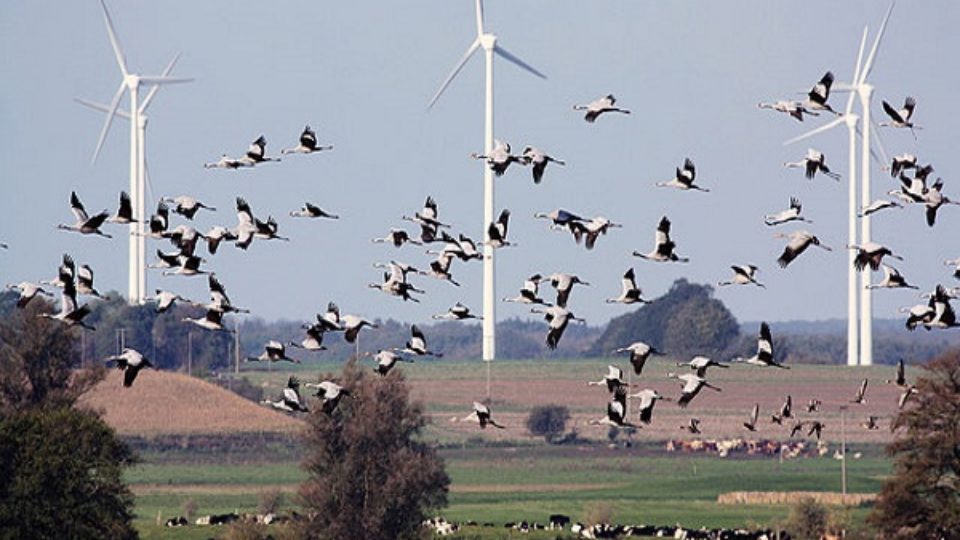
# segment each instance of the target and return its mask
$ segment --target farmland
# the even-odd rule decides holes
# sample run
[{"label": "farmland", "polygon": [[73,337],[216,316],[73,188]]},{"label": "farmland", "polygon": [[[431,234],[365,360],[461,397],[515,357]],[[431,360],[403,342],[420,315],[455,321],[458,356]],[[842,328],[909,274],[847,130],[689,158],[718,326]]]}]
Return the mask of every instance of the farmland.
[{"label": "farmland", "polygon": [[[720,493],[743,489],[770,491],[839,491],[839,462],[829,458],[791,460],[780,463],[774,459],[725,460],[714,457],[672,456],[649,448],[613,449],[602,445],[571,447],[532,446],[524,447],[451,449],[442,451],[452,480],[449,507],[441,513],[450,520],[503,523],[525,519],[543,522],[550,513],[564,513],[581,520],[592,504],[601,502],[610,506],[615,521],[665,524],[682,523],[689,526],[736,526],[772,523],[785,518],[789,507],[772,505],[718,505],[715,500]],[[194,499],[201,514],[234,511],[255,511],[260,493],[277,489],[287,494],[287,503],[293,503],[298,482],[305,478],[295,462],[228,465],[152,464],[148,462],[131,470],[127,478],[137,496],[138,527],[151,534],[168,533],[153,526],[158,511],[166,518],[179,513],[185,499]],[[875,453],[849,463],[849,488],[851,492],[875,492],[889,469],[888,462]],[[853,518],[861,520],[868,511],[862,507],[851,510]],[[173,538],[189,538],[189,531],[169,531]]]},{"label": "farmland", "polygon": [[[795,366],[790,370],[762,370],[739,365],[712,373],[710,378],[724,391],[700,395],[686,411],[667,401],[656,406],[653,423],[627,438],[621,432],[614,445],[608,442],[608,430],[586,424],[603,412],[607,391],[584,383],[599,378],[609,363],[607,359],[556,362],[502,361],[491,366],[492,409],[507,429],[481,432],[475,426],[453,420],[469,412],[470,401],[484,397],[487,367],[479,362],[422,361],[404,368],[416,399],[423,400],[432,420],[423,437],[439,445],[452,481],[448,507],[441,513],[450,520],[502,523],[524,519],[542,521],[551,513],[564,513],[581,520],[594,504],[604,504],[620,522],[720,526],[766,525],[784,520],[790,508],[784,504],[719,505],[718,494],[734,491],[840,491],[840,462],[831,457],[839,437],[839,407],[848,403],[863,376],[872,380],[866,404],[853,406],[846,419],[847,440],[861,457],[847,461],[850,493],[875,493],[891,468],[879,445],[890,438],[889,430],[868,431],[858,424],[869,414],[887,419],[895,410],[898,391],[882,382],[892,371],[887,367],[858,369],[818,366]],[[291,448],[278,454],[258,448],[226,452],[144,451],[144,461],[126,475],[137,498],[137,524],[145,538],[206,538],[211,533],[202,529],[166,530],[155,525],[158,513],[165,518],[180,514],[186,499],[197,503],[198,514],[255,511],[262,492],[284,492],[286,509],[295,508],[297,486],[305,477],[298,465],[296,445]],[[732,457],[665,451],[665,440],[693,438],[677,428],[693,415],[703,421],[704,440],[745,436],[741,424],[753,403],[761,403],[759,432],[749,438],[787,440],[787,429],[770,423],[768,417],[788,393],[793,396],[797,416],[823,419],[830,452],[823,456],[780,461],[774,457]],[[229,394],[166,423],[174,428],[146,430],[126,427],[126,434],[149,438],[175,435],[182,426],[184,435],[201,433],[203,407],[229,405],[248,418],[258,418],[253,434],[265,431],[276,421],[277,431],[293,435],[300,423],[275,413]],[[566,404],[571,413],[580,444],[550,446],[526,433],[524,421],[530,407],[550,403]],[[241,371],[267,395],[278,391],[292,373],[304,380],[339,371],[340,363],[325,361],[282,369]],[[665,377],[677,363],[658,358],[646,366],[641,381],[668,396],[678,395],[678,385]],[[823,401],[820,413],[810,414],[799,410],[812,397]],[[868,509],[855,507],[849,511],[854,522],[861,523]],[[196,379],[187,381],[194,393],[213,386]],[[220,434],[238,436],[251,431],[224,429]],[[178,395],[178,387],[172,382],[165,396]],[[93,400],[109,410],[111,404]]]}]

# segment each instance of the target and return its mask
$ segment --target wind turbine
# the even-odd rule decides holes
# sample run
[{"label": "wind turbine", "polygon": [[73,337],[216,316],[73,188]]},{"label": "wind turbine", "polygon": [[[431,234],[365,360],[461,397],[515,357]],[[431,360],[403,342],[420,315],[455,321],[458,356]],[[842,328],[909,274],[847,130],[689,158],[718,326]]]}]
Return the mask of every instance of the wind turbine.
[{"label": "wind turbine", "polygon": [[[475,52],[482,46],[486,62],[484,148],[484,154],[488,155],[492,151],[494,142],[494,126],[493,61],[495,53],[510,62],[538,77],[546,80],[546,76],[498,44],[496,35],[485,31],[482,0],[475,0],[476,23],[477,35],[463,56],[440,86],[428,105],[428,109],[432,107]],[[488,243],[484,243],[483,317],[483,360],[489,362],[495,358],[495,296],[494,248]],[[483,225],[484,237],[488,240],[486,232],[489,224],[493,222],[495,210],[493,172],[483,161],[484,175],[484,202]]]},{"label": "wind turbine", "polygon": [[[857,56],[852,83],[836,85],[837,89],[850,91],[844,114],[822,126],[789,140],[784,144],[790,144],[813,136],[842,124],[848,127],[849,159],[849,198],[848,237],[851,245],[857,244],[857,231],[856,140],[859,133],[862,144],[861,149],[862,180],[861,185],[861,206],[866,207],[872,202],[870,179],[870,157],[874,154],[870,148],[871,136],[878,137],[871,130],[870,101],[874,87],[865,81],[873,66],[877,51],[895,4],[891,2],[865,63],[861,64],[869,28],[864,28]],[[870,272],[861,272],[859,288],[857,282],[857,274],[853,264],[855,253],[851,250],[848,259],[848,343],[847,366],[872,365],[872,290],[867,288],[870,283]],[[860,243],[869,242],[871,237],[871,216],[864,216],[861,220]],[[858,125],[861,118],[852,112],[855,94],[859,97],[862,113],[863,127],[862,132]],[[878,148],[885,154],[883,146],[877,138]],[[860,300],[858,312],[858,292]]]},{"label": "wind turbine", "polygon": [[141,121],[140,116],[145,108],[141,109],[139,98],[140,85],[153,85],[144,102],[148,106],[160,85],[189,82],[194,79],[169,77],[169,73],[176,61],[176,57],[168,66],[167,74],[159,76],[145,76],[129,72],[127,66],[125,57],[104,0],[100,0],[111,45],[123,78],[107,110],[107,115],[92,158],[92,163],[96,161],[125,91],[129,91],[130,97],[130,192],[133,203],[134,218],[138,221],[130,224],[128,287],[128,302],[132,304],[143,304],[145,296],[145,239],[143,235],[145,216],[145,201],[144,197],[145,183],[143,140],[140,136],[146,125],[146,120]]}]

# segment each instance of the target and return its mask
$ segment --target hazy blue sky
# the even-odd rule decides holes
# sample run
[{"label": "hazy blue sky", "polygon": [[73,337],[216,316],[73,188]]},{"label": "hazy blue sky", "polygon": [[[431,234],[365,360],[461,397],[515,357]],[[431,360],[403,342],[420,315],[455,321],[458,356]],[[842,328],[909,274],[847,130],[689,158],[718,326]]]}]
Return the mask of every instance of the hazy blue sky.
[{"label": "hazy blue sky", "polygon": [[[510,236],[522,247],[499,252],[498,297],[514,294],[526,275],[568,270],[594,284],[573,292],[572,309],[596,325],[628,309],[602,302],[619,292],[619,276],[632,265],[647,296],[659,296],[678,277],[711,284],[727,278],[732,263],[757,263],[768,289],[728,288],[716,293],[741,320],[815,319],[846,316],[846,253],[807,252],[785,271],[774,263],[784,244],[762,222],[763,214],[784,208],[793,194],[816,223],[807,227],[836,249],[846,244],[847,179],[840,182],[781,168],[784,161],[801,158],[808,144],[783,147],[783,141],[823,122],[823,118],[803,122],[756,108],[757,101],[799,97],[828,69],[848,81],[864,24],[876,30],[888,4],[882,1],[594,2],[488,0],[487,28],[500,36],[501,44],[550,76],[540,81],[502,61],[496,64],[496,134],[518,150],[530,143],[567,160],[567,167],[549,167],[543,185],[533,185],[528,169],[514,168],[496,182],[498,207],[513,210]],[[227,245],[210,261],[236,302],[267,318],[307,318],[335,299],[345,312],[418,321],[460,300],[481,310],[481,263],[453,263],[461,289],[425,277],[415,281],[429,291],[421,305],[405,303],[365,287],[381,275],[370,264],[395,258],[422,266],[430,259],[417,247],[392,248],[369,243],[434,195],[442,218],[476,239],[482,238],[481,164],[467,156],[482,149],[482,56],[475,57],[431,112],[425,104],[474,37],[473,1],[358,2],[111,1],[109,5],[131,69],[156,75],[176,52],[184,53],[174,74],[197,78],[193,84],[163,88],[151,108],[147,154],[156,195],[192,194],[220,210],[198,215],[197,228],[236,224],[233,200],[243,194],[259,216],[275,215],[291,243],[255,241],[248,253]],[[59,222],[71,222],[68,194],[75,189],[91,211],[113,207],[128,181],[128,127],[118,119],[95,166],[89,162],[104,115],[74,104],[74,96],[107,102],[121,81],[96,0],[64,2],[7,1],[0,4],[0,124],[4,195],[0,200],[0,239],[11,246],[0,254],[0,278],[5,282],[51,277],[64,251],[95,268],[98,289],[126,291],[126,227],[110,226],[114,241],[55,231]],[[876,116],[883,98],[900,104],[906,94],[917,97],[918,141],[901,131],[882,133],[889,153],[915,152],[946,180],[946,193],[960,198],[957,158],[960,78],[955,70],[960,6],[946,0],[898,3],[873,73]],[[907,258],[899,266],[908,280],[925,288],[953,279],[941,260],[960,256],[960,208],[945,208],[935,229],[926,228],[921,207],[878,215],[873,236]],[[225,153],[237,156],[260,134],[267,136],[271,155],[294,143],[307,122],[336,150],[239,171],[204,170],[201,165]],[[531,215],[559,207],[624,223],[588,252]],[[661,265],[633,258],[631,251],[651,249],[655,224],[664,213],[672,219],[679,253],[692,257],[687,265]],[[634,115],[604,117],[591,126],[569,108],[612,92]],[[656,188],[688,155],[698,165],[698,181],[712,193],[686,193]],[[814,141],[835,171],[846,173],[846,131],[841,128]],[[918,300],[912,292],[882,291],[875,295],[876,315],[887,318]],[[205,279],[163,278],[151,272],[149,285],[204,297]],[[343,217],[336,222],[293,220],[286,215],[307,199]],[[875,170],[875,197],[896,186],[889,176]],[[521,305],[499,305],[499,318],[530,315]],[[169,244],[149,241],[148,254]],[[845,98],[837,94],[830,101],[841,109]]]}]

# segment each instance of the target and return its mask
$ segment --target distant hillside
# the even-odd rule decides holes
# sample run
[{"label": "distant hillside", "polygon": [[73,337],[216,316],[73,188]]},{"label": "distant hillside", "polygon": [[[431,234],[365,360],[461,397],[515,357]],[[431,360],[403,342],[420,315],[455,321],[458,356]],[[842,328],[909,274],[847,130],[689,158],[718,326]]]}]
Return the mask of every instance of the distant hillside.
[{"label": "distant hillside", "polygon": [[[809,321],[799,320],[771,322],[784,334],[795,335],[846,335],[847,319],[825,319],[823,320]],[[894,333],[901,334],[906,332],[903,320],[893,319],[879,319],[875,318],[873,324],[874,333]],[[754,334],[759,326],[761,321],[753,321],[740,323],[741,334]]]},{"label": "distant hillside", "polygon": [[144,369],[130,389],[122,387],[122,372],[112,369],[104,380],[80,400],[82,405],[103,411],[103,419],[123,436],[154,436],[166,434],[206,434],[268,432],[292,432],[304,425],[302,421],[244,399],[230,391],[185,374]]},{"label": "distant hillside", "polygon": [[[552,352],[544,345],[547,332],[547,325],[540,321],[528,321],[517,319],[507,319],[497,323],[497,357],[505,359],[522,359],[582,357],[600,335],[604,328],[573,324],[569,325],[557,350]],[[429,349],[443,353],[445,359],[478,359],[482,354],[482,332],[480,323],[446,321],[430,324],[417,324],[425,334]],[[268,322],[258,319],[246,320],[241,327],[240,340],[241,351],[248,356],[259,355],[265,342],[272,339],[288,342],[303,340],[304,333],[300,326],[303,322],[285,321]],[[387,348],[402,347],[410,337],[410,324],[394,320],[378,320],[379,329],[363,329],[360,335],[361,351],[374,351]],[[329,349],[320,353],[307,353],[294,349],[289,350],[290,355],[297,358],[310,358],[315,354],[321,358],[346,358],[354,354],[355,346],[345,342],[341,333],[329,333],[324,336],[324,345]]]}]

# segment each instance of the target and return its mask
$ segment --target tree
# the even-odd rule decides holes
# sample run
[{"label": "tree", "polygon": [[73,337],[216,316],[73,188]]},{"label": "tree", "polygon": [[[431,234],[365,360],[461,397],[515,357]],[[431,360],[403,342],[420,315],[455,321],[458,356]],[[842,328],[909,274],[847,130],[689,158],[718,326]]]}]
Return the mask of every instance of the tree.
[{"label": "tree", "polygon": [[536,436],[542,436],[548,442],[552,442],[560,435],[564,433],[566,426],[566,422],[570,419],[570,414],[567,407],[559,405],[536,406],[529,414],[526,423],[527,428],[530,434]]},{"label": "tree", "polygon": [[134,454],[93,411],[76,409],[76,400],[104,377],[104,367],[77,370],[77,331],[38,317],[41,312],[51,310],[50,304],[40,299],[0,321],[0,538],[135,538],[137,534],[131,523],[133,515],[133,496],[122,481],[122,470],[136,460]]},{"label": "tree", "polygon": [[722,302],[712,297],[713,290],[710,286],[691,283],[682,278],[675,281],[667,293],[635,311],[611,320],[606,330],[595,343],[591,352],[595,354],[606,355],[613,349],[625,346],[637,340],[642,340],[675,357],[685,357],[700,354],[711,356],[724,354],[737,342],[739,335],[739,326],[735,318]]},{"label": "tree", "polygon": [[34,300],[24,309],[20,309],[4,318],[0,324],[0,411],[10,413],[38,407],[56,408],[73,406],[78,398],[103,378],[104,371],[103,367],[75,372],[78,344],[76,331],[58,322],[40,318],[41,313],[52,311],[52,305],[40,298]]},{"label": "tree", "polygon": [[811,497],[805,497],[791,508],[786,527],[791,536],[799,540],[819,540],[826,531],[829,517],[826,507]]},{"label": "tree", "polygon": [[114,431],[93,412],[61,407],[56,409],[36,409],[18,412],[0,419],[0,478],[5,479],[0,484],[0,538],[108,538],[115,539],[136,538],[137,534],[131,523],[133,515],[133,496],[122,481],[122,470],[135,461],[132,451],[116,437]]},{"label": "tree", "polygon": [[306,516],[300,527],[304,538],[359,538],[372,539],[416,538],[420,535],[420,526],[428,511],[445,506],[449,480],[444,470],[442,460],[433,449],[416,439],[426,422],[421,402],[409,402],[409,390],[401,370],[393,370],[387,377],[378,377],[351,361],[346,364],[338,381],[348,392],[331,414],[325,414],[317,404],[309,415],[305,437],[306,453],[303,464],[310,476],[301,486],[299,494]]},{"label": "tree", "polygon": [[884,484],[869,522],[876,527],[883,537],[893,539],[960,539],[960,351],[954,350],[923,366],[923,372],[915,384],[917,392],[894,419],[893,428],[898,430],[898,436],[886,449],[894,459],[894,473]]}]

